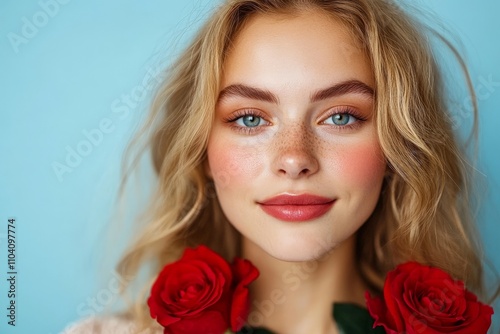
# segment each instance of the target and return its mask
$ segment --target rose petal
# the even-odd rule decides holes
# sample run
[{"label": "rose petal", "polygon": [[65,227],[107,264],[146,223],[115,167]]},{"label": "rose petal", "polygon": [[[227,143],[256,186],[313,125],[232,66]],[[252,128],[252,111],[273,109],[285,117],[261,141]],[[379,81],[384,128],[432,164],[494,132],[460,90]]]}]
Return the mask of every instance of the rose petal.
[{"label": "rose petal", "polygon": [[390,315],[384,302],[381,298],[377,297],[372,298],[367,290],[365,293],[365,298],[368,310],[370,314],[374,320],[373,328],[379,326],[383,326],[387,334],[399,334],[395,329],[396,328],[396,324],[393,319]]},{"label": "rose petal", "polygon": [[222,315],[219,312],[209,311],[203,313],[196,317],[186,318],[179,321],[174,324],[165,328],[164,333],[173,334],[195,334],[199,333],[210,334],[220,334],[225,332],[229,325]]},{"label": "rose petal", "polygon": [[[454,280],[450,275],[440,269],[409,262],[399,266],[388,274],[384,285],[383,294],[384,299],[372,299],[366,294],[368,310],[375,320],[375,325],[382,325],[388,333],[428,334],[447,333],[463,334],[470,333],[479,334],[486,333],[491,323],[491,317],[493,310],[490,306],[480,303],[474,294],[466,290],[463,282]],[[405,323],[404,328],[400,328],[401,322]]]},{"label": "rose petal", "polygon": [[[195,326],[200,331],[206,333],[210,330],[221,333],[229,327],[229,302],[232,279],[232,274],[230,266],[221,256],[204,246],[200,246],[194,249],[186,249],[182,257],[177,261],[166,265],[161,271],[152,286],[148,304],[151,316],[169,331],[177,332],[187,330],[190,326]],[[196,324],[190,323],[187,319],[196,319]]]},{"label": "rose petal", "polygon": [[249,307],[248,297],[249,293],[248,289],[248,285],[256,279],[259,275],[259,271],[247,260],[236,258],[233,263],[232,268],[234,277],[235,287],[232,298],[230,317],[231,327],[234,332],[239,331],[245,323],[249,312]]},{"label": "rose petal", "polygon": [[205,263],[209,266],[216,269],[221,272],[223,276],[227,278],[229,286],[227,288],[229,291],[231,282],[229,280],[230,277],[232,280],[232,274],[230,266],[224,258],[204,245],[201,245],[193,249],[187,248],[182,258],[183,261],[200,261]]},{"label": "rose petal", "polygon": [[389,314],[395,325],[393,329],[399,332],[403,331],[405,327],[404,322],[404,315],[403,311],[407,308],[402,298],[404,291],[404,286],[403,282],[407,281],[407,276],[405,272],[399,275],[395,272],[393,274],[389,273],[384,289],[384,301],[386,304],[387,310]]},{"label": "rose petal", "polygon": [[168,326],[180,320],[178,317],[173,316],[165,309],[161,307],[157,307],[157,304],[153,301],[154,300],[150,297],[147,302],[150,309],[150,314],[152,318],[157,320],[157,322],[161,324],[163,326]]},{"label": "rose petal", "polygon": [[[170,271],[170,275],[165,280],[164,290],[159,293],[164,303],[164,307],[177,316],[189,314],[193,315],[211,305],[220,298],[222,292],[222,288],[218,287],[217,284],[224,284],[224,279],[215,279],[219,276],[206,263],[199,261],[193,261],[189,263],[178,262],[175,269]],[[197,299],[189,300],[180,298],[180,293],[193,284],[200,286],[200,292]],[[217,281],[215,288],[212,282]],[[196,310],[192,310],[195,305]]]}]

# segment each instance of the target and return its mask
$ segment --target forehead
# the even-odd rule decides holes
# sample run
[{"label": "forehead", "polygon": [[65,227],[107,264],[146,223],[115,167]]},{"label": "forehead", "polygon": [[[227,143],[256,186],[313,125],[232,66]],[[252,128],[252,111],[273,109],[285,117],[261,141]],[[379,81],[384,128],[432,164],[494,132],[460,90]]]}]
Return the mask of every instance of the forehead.
[{"label": "forehead", "polygon": [[265,85],[269,88],[281,78],[290,82],[316,82],[316,86],[344,80],[358,79],[373,87],[374,83],[370,62],[360,42],[343,22],[338,19],[319,10],[306,10],[291,14],[257,14],[250,18],[234,38],[224,63],[223,80],[223,86],[239,82],[254,84]]}]

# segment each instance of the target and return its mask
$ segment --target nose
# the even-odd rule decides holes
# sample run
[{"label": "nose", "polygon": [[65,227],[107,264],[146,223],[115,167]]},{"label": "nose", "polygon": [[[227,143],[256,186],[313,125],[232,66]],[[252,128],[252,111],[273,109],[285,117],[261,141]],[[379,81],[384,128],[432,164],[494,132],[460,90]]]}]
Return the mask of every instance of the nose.
[{"label": "nose", "polygon": [[315,154],[315,141],[312,134],[309,133],[306,128],[301,127],[290,131],[286,131],[278,135],[275,152],[275,157],[273,161],[273,172],[279,176],[294,179],[311,176],[317,172],[319,168],[319,163]]}]

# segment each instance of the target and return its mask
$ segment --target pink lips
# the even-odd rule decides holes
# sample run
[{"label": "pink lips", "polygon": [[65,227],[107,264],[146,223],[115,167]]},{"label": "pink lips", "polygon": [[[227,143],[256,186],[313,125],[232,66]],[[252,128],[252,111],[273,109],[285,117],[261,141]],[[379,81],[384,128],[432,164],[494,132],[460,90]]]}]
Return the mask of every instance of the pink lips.
[{"label": "pink lips", "polygon": [[258,203],[263,210],[268,214],[280,220],[291,222],[296,222],[312,220],[320,217],[326,213],[331,208],[335,201],[334,199],[308,194],[297,195],[283,194]]}]

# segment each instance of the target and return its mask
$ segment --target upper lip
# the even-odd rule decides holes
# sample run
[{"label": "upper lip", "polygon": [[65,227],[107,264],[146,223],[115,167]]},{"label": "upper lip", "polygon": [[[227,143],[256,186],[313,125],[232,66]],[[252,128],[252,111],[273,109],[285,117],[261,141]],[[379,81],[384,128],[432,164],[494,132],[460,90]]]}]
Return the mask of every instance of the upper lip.
[{"label": "upper lip", "polygon": [[326,204],[330,203],[334,201],[334,199],[311,194],[282,194],[267,199],[263,201],[258,202],[259,204],[268,205],[317,205]]}]

